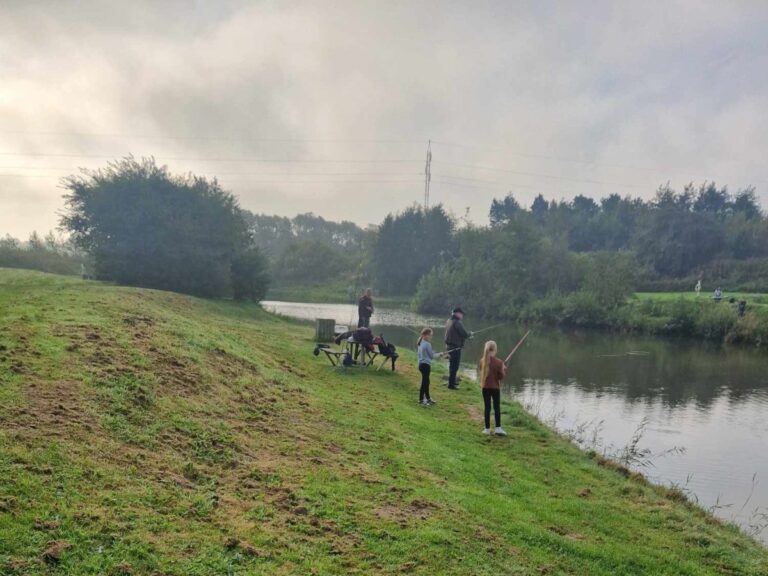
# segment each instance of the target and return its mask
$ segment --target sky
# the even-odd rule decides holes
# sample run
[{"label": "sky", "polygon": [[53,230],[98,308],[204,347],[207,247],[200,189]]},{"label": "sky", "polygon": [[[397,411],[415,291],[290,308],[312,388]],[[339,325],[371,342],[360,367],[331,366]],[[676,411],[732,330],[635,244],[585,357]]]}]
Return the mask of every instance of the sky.
[{"label": "sky", "polygon": [[598,199],[612,193],[651,199],[659,185],[711,181],[735,191],[753,185],[765,209],[768,201],[768,2],[683,0],[638,2],[454,1],[214,1],[114,2],[10,0],[3,3],[0,19],[0,235],[24,236],[55,229],[64,206],[60,179],[83,168],[95,169],[125,155],[152,156],[172,170],[215,177],[250,211],[291,216],[305,211],[366,226],[424,199],[426,143],[432,141],[430,201],[482,225],[492,199],[511,193],[526,207],[539,192],[547,199],[570,199],[578,193]]}]

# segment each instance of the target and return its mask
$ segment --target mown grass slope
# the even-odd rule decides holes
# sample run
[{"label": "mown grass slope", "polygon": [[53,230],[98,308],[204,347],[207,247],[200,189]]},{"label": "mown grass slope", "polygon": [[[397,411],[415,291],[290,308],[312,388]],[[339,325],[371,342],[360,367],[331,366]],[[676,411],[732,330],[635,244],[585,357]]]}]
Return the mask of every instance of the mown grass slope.
[{"label": "mown grass slope", "polygon": [[252,306],[207,301],[156,291],[122,288],[31,272],[0,270],[0,574],[510,574],[629,575],[768,574],[768,554],[759,544],[667,492],[602,467],[507,401],[503,417],[510,434],[506,439],[481,437],[477,387],[451,393],[435,384],[436,408],[417,406],[417,373],[407,357],[397,373],[334,369],[312,354],[311,330],[271,316]]}]

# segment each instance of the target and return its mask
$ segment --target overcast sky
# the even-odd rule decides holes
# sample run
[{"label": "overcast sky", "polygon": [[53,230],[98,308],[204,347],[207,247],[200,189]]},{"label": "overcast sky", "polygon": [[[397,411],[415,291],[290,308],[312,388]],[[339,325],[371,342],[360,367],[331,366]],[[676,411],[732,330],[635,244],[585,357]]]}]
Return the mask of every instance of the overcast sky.
[{"label": "overcast sky", "polygon": [[568,199],[579,193],[598,198],[613,192],[650,198],[659,184],[711,180],[735,190],[752,184],[768,208],[768,2],[687,0],[651,2],[395,2],[330,1],[298,2],[79,2],[4,1],[0,10],[0,234],[19,236],[55,228],[62,205],[59,177],[129,154],[154,157],[174,170],[215,176],[251,211],[287,215],[311,211],[331,219],[350,219],[362,225],[378,222],[388,213],[422,201],[426,141],[433,140],[431,201],[485,223],[491,198],[511,192],[526,206],[540,192],[547,198]]}]

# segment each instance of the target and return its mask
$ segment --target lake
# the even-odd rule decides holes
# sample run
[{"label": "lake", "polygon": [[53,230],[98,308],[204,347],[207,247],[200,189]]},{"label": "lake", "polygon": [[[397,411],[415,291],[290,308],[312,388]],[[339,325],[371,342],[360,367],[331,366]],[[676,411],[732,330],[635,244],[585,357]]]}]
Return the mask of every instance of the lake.
[{"label": "lake", "polygon": [[[510,364],[504,392],[560,431],[577,437],[582,446],[615,453],[628,444],[637,429],[643,427],[639,447],[650,451],[647,466],[634,466],[655,482],[678,485],[721,518],[736,522],[747,530],[763,525],[768,508],[768,458],[764,458],[768,441],[768,353],[748,349],[729,347],[685,339],[667,339],[596,332],[567,333],[554,330],[536,329]],[[438,328],[434,342],[442,343],[444,318],[422,317],[401,309],[377,309],[372,321],[372,330],[401,347],[415,347],[415,331],[426,325]],[[346,326],[356,322],[356,306],[348,305],[263,302],[266,310],[299,319],[332,318]],[[525,330],[515,324],[490,329],[469,342],[463,356],[470,374],[486,339],[495,339],[503,352],[511,349]],[[467,316],[465,323],[470,330],[480,330],[485,325]],[[768,543],[768,530],[762,530],[758,537]]]}]

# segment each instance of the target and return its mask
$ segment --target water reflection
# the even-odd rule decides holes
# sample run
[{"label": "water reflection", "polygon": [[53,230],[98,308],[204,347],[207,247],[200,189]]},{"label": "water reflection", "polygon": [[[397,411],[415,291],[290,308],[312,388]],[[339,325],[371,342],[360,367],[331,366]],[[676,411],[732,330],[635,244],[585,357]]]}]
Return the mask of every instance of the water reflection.
[{"label": "water reflection", "polygon": [[[527,381],[534,379],[550,381],[554,384],[574,386],[586,392],[620,394],[629,402],[659,398],[666,406],[673,407],[693,401],[704,411],[722,396],[733,402],[746,401],[768,389],[768,374],[765,355],[751,350],[729,349],[687,340],[668,340],[598,334],[566,334],[540,331],[525,347],[523,352],[511,363],[509,381],[516,390],[521,390]],[[509,347],[513,345],[510,338],[505,344]]]}]

